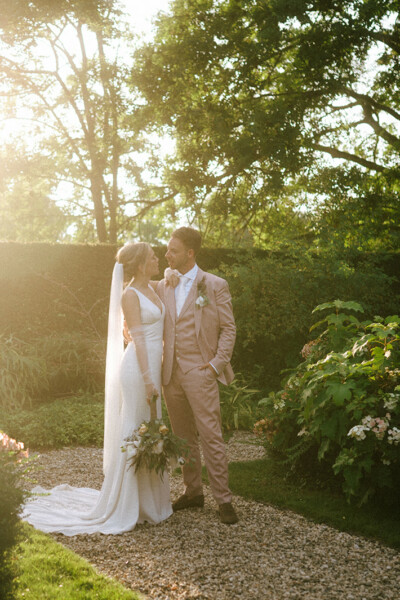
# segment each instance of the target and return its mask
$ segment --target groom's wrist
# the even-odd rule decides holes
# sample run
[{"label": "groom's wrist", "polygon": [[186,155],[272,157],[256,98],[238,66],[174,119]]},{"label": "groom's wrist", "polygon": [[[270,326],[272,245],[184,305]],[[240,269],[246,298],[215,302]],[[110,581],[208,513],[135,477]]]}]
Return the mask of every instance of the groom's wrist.
[{"label": "groom's wrist", "polygon": [[209,363],[210,365],[217,375],[219,375],[219,371],[217,369],[210,360]]}]

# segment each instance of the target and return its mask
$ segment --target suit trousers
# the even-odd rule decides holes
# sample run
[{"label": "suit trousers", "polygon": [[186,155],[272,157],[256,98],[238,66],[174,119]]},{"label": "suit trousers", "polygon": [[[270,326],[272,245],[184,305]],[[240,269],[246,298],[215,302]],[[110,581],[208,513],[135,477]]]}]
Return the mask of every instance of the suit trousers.
[{"label": "suit trousers", "polygon": [[199,438],[201,444],[211,487],[214,497],[218,504],[231,502],[232,496],[228,483],[228,465],[224,441],[222,435],[218,384],[215,375],[209,368],[202,370],[197,366],[185,374],[175,360],[174,362],[171,379],[169,383],[163,388],[164,396],[174,433],[187,441],[190,451],[189,457],[195,459],[193,463],[187,462],[183,467],[183,478],[185,486],[185,493],[190,497],[202,494],[201,461],[199,446]]}]

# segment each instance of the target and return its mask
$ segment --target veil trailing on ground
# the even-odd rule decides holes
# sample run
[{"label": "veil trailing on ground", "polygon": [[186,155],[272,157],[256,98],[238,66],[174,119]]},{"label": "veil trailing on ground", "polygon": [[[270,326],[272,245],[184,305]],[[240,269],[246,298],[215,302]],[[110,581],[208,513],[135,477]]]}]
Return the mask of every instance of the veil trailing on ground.
[{"label": "veil trailing on ground", "polygon": [[106,363],[105,392],[105,411],[103,465],[103,471],[105,476],[110,466],[115,465],[116,453],[120,451],[120,432],[121,428],[120,415],[122,399],[119,374],[124,350],[123,327],[123,315],[121,307],[121,300],[123,289],[123,276],[124,274],[123,265],[117,262],[114,267],[112,278],[109,309]]}]

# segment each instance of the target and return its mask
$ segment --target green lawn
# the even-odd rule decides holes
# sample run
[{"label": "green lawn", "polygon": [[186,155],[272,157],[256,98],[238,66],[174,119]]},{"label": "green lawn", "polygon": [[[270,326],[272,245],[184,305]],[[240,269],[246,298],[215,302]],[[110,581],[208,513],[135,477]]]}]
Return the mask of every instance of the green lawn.
[{"label": "green lawn", "polygon": [[16,600],[139,600],[145,597],[126,589],[122,585],[111,579],[98,573],[88,562],[56,542],[51,537],[36,530],[26,523],[22,523],[23,533],[23,540],[14,553],[18,573],[17,582]]},{"label": "green lawn", "polygon": [[230,487],[233,493],[252,500],[273,505],[280,508],[292,510],[316,522],[328,524],[337,529],[376,539],[389,546],[400,549],[400,514],[399,507],[394,506],[389,509],[379,505],[371,505],[359,507],[349,505],[344,498],[327,490],[314,489],[309,486],[300,486],[289,482],[283,477],[282,468],[269,459],[264,459],[248,462],[233,462],[229,464]]}]

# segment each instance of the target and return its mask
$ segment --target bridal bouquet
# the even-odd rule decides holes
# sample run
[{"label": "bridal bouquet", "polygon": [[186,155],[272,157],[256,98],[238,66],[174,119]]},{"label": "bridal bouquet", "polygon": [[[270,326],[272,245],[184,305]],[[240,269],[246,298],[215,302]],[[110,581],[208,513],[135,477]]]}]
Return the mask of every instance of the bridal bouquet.
[{"label": "bridal bouquet", "polygon": [[139,428],[135,429],[129,437],[125,438],[124,444],[121,448],[122,451],[127,453],[127,459],[130,463],[129,467],[134,466],[136,471],[141,468],[145,468],[149,470],[155,470],[162,478],[164,472],[169,465],[182,465],[186,463],[185,458],[188,454],[188,448],[186,442],[172,433],[162,420],[152,419],[153,420],[143,422]]}]

